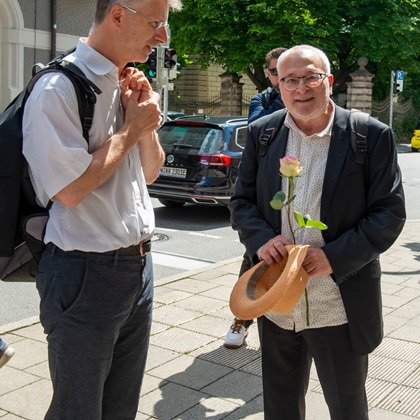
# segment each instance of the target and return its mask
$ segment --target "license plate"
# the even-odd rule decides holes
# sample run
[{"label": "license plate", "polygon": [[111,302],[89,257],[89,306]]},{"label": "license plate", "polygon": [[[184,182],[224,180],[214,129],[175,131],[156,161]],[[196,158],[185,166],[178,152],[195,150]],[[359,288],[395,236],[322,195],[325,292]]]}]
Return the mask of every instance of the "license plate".
[{"label": "license plate", "polygon": [[187,170],[182,168],[162,167],[160,171],[160,175],[162,176],[166,176],[178,178],[186,178],[187,172]]}]

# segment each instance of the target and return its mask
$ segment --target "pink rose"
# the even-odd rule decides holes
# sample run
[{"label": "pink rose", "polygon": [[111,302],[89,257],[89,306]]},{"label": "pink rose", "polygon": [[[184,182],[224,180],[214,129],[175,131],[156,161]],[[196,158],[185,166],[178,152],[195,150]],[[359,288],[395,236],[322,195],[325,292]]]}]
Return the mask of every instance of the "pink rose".
[{"label": "pink rose", "polygon": [[286,177],[294,177],[299,176],[300,172],[302,171],[302,167],[300,167],[300,163],[298,159],[294,157],[290,156],[284,156],[286,157],[280,159],[280,174]]}]

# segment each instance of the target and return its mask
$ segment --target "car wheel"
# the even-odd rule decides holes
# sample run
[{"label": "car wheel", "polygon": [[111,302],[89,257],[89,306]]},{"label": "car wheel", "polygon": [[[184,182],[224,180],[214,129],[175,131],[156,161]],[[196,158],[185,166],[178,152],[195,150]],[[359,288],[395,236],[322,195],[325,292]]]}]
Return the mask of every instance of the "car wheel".
[{"label": "car wheel", "polygon": [[183,206],[185,203],[185,201],[177,201],[166,199],[161,199],[159,198],[160,203],[170,208],[175,208]]},{"label": "car wheel", "polygon": [[417,152],[420,150],[418,149],[417,149],[413,147],[411,148],[412,152]]}]

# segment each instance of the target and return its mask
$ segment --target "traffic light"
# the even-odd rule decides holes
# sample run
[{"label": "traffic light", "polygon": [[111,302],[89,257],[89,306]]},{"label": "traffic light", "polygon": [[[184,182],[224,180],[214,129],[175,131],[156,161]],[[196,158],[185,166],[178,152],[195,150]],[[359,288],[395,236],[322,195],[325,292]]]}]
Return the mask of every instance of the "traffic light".
[{"label": "traffic light", "polygon": [[169,48],[165,48],[164,61],[164,68],[168,69],[172,69],[177,66],[177,61],[176,51],[173,49]]},{"label": "traffic light", "polygon": [[149,77],[154,78],[156,77],[157,71],[157,53],[156,48],[153,48],[151,53],[146,63],[148,65],[147,74]]},{"label": "traffic light", "polygon": [[396,80],[396,84],[394,86],[394,91],[397,91],[394,93],[401,92],[403,91],[403,80]]}]

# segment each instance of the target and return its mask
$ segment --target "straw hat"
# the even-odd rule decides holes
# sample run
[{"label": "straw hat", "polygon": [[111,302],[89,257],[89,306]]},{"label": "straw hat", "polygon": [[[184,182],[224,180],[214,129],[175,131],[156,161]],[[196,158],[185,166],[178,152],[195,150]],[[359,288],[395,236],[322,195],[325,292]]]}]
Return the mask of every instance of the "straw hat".
[{"label": "straw hat", "polygon": [[302,264],[307,252],[309,245],[289,245],[285,247],[288,251],[288,257],[277,264],[270,266],[264,261],[262,261],[247,271],[239,278],[232,291],[230,298],[230,308],[233,314],[239,319],[248,320],[257,318],[269,312],[273,312],[281,314],[289,313],[297,304],[307,284],[308,278],[307,272],[303,269]]}]

